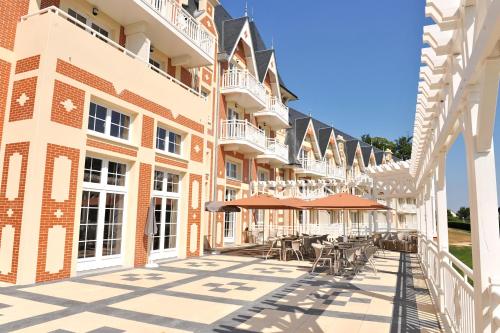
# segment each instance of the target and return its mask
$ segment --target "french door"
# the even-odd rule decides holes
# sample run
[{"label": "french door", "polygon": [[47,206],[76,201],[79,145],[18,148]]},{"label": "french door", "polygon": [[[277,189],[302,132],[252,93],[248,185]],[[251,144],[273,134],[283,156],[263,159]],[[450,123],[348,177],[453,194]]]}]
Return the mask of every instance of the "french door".
[{"label": "french door", "polygon": [[[236,217],[236,213],[234,212],[228,212],[224,213],[224,242],[227,243],[234,243],[235,241],[235,233]],[[230,189],[226,189],[225,196],[225,201],[231,201],[235,199],[236,199],[236,190]]]},{"label": "french door", "polygon": [[153,241],[151,255],[152,260],[158,259],[176,257],[178,256],[178,242],[179,220],[180,177],[179,175],[159,170],[155,170],[153,201],[154,199],[156,232],[153,237]]},{"label": "french door", "polygon": [[85,270],[120,265],[123,261],[122,251],[123,239],[123,229],[125,221],[126,182],[127,168],[125,164],[91,157],[87,157],[85,161],[84,182],[81,200],[81,207],[78,248],[77,270]]}]

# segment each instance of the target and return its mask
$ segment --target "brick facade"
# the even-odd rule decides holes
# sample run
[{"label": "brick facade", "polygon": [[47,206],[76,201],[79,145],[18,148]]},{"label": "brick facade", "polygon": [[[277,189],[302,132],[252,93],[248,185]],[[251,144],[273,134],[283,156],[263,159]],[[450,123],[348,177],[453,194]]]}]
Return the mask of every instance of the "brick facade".
[{"label": "brick facade", "polygon": [[10,109],[9,118],[9,122],[31,119],[33,118],[34,108],[35,99],[36,95],[37,77],[33,77],[15,81],[13,84],[11,105]]},{"label": "brick facade", "polygon": [[13,1],[0,1],[0,12],[3,15],[0,15],[0,27],[2,27],[0,30],[0,47],[5,48],[9,50],[13,50],[14,44],[17,25],[21,17],[28,14],[29,4],[30,0],[17,0]]},{"label": "brick facade", "polygon": [[167,165],[174,166],[186,169],[188,168],[188,164],[185,162],[183,162],[168,158],[160,156],[157,155],[155,158],[155,162]]},{"label": "brick facade", "polygon": [[[11,225],[14,229],[14,239],[12,253],[11,266],[9,272],[0,272],[0,281],[15,283],[17,276],[21,227],[23,213],[24,197],[26,185],[27,166],[29,151],[29,142],[22,142],[20,143],[12,143],[6,145],[3,166],[2,179],[0,197],[0,239],[2,239],[2,234],[6,229],[5,227]],[[9,177],[18,178],[18,184],[12,184],[13,188],[8,186]],[[14,162],[19,160],[15,158],[21,158],[21,163],[19,169],[11,165],[11,160]]]},{"label": "brick facade", "polygon": [[154,132],[155,128],[154,127],[154,119],[148,116],[143,115],[142,130],[141,142],[141,146],[147,148],[153,148]]},{"label": "brick facade", "polygon": [[[42,210],[40,220],[40,229],[38,249],[37,268],[36,281],[39,282],[66,278],[70,276],[71,268],[73,237],[75,217],[75,211],[77,196],[76,190],[77,186],[79,159],[80,152],[78,149],[51,144],[47,144],[44,183],[42,202]],[[56,272],[47,272],[47,253],[49,245],[49,229],[54,227],[63,228],[65,232],[63,262],[61,263],[60,270]],[[69,175],[68,179],[61,179],[62,174],[55,170],[55,165],[57,158],[70,163]],[[56,195],[57,189],[62,187],[68,192]],[[69,182],[63,184],[57,183],[65,181]],[[57,181],[54,177],[58,177]]]},{"label": "brick facade", "polygon": [[193,161],[199,162],[203,162],[204,149],[204,145],[203,138],[192,134],[191,138],[191,142],[190,159]]},{"label": "brick facade", "polygon": [[51,121],[76,128],[82,128],[83,118],[84,112],[85,92],[82,90],[60,81],[56,80],[54,86],[53,100],[51,114]]},{"label": "brick facade", "polygon": [[46,8],[52,6],[60,7],[60,0],[41,0],[40,5],[41,8]]},{"label": "brick facade", "polygon": [[4,125],[5,115],[7,111],[6,109],[7,103],[7,97],[9,89],[9,82],[10,78],[11,64],[7,62],[0,60],[0,143],[3,142],[2,138]]},{"label": "brick facade", "polygon": [[40,55],[36,55],[36,56],[29,57],[27,58],[21,59],[16,62],[15,73],[18,74],[38,69],[40,64]]},{"label": "brick facade", "polygon": [[[188,210],[187,225],[187,256],[200,256],[200,251],[201,223],[201,217],[202,211],[201,207],[202,188],[202,175],[190,174],[189,177]],[[191,242],[193,237],[195,237],[197,246],[195,251],[191,251]],[[196,230],[197,230],[196,234],[192,234],[192,226],[193,224],[197,226]],[[198,186],[193,185],[197,182]]]},{"label": "brick facade", "polygon": [[139,178],[138,182],[139,186],[137,202],[137,217],[136,226],[135,249],[134,265],[137,267],[145,265],[147,261],[148,249],[148,238],[145,234],[145,230],[147,223],[148,210],[150,205],[152,174],[152,167],[150,164],[140,163]]},{"label": "brick facade", "polygon": [[100,141],[91,139],[87,139],[87,146],[96,148],[104,150],[118,153],[134,157],[137,157],[137,151],[135,150],[122,147],[112,144],[107,143]]}]

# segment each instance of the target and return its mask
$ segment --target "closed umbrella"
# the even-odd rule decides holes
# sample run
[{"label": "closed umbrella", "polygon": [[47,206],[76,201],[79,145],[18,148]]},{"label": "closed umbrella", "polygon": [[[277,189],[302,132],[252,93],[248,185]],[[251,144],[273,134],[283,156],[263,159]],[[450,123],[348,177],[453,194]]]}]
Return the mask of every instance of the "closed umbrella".
[{"label": "closed umbrella", "polygon": [[149,246],[148,247],[148,262],[145,267],[152,268],[156,268],[160,266],[153,262],[151,257],[151,253],[154,242],[153,241],[153,236],[158,233],[158,228],[155,222],[155,199],[151,197],[150,205],[148,209],[147,219],[146,223],[145,234],[147,237]]}]

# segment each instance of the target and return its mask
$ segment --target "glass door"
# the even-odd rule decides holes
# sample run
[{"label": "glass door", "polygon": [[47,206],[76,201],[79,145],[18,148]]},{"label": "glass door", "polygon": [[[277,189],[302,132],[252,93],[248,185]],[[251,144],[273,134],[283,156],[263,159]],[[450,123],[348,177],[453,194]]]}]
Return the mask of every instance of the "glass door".
[{"label": "glass door", "polygon": [[[234,212],[228,212],[224,213],[224,242],[227,243],[234,243],[235,239],[235,231],[236,217],[236,213]],[[236,190],[230,189],[226,189],[225,196],[225,201],[230,201],[236,199]]]},{"label": "glass door", "polygon": [[154,193],[153,191],[155,210],[155,220],[157,232],[153,237],[153,242],[151,255],[152,259],[156,259],[177,257],[178,253],[178,239],[179,213],[180,183],[180,176],[175,174],[164,171],[156,170],[154,182]]},{"label": "glass door", "polygon": [[81,207],[78,248],[77,270],[84,270],[121,265],[123,260],[122,253],[122,232],[125,220],[126,180],[127,168],[125,164],[95,158],[87,157],[85,161],[84,182],[81,200]]}]

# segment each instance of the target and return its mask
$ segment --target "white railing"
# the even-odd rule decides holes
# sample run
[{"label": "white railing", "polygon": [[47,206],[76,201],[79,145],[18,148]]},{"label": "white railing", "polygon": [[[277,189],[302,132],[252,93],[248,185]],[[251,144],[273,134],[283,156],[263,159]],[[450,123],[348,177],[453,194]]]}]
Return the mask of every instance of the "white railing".
[{"label": "white railing", "polygon": [[474,333],[474,322],[475,318],[474,311],[473,286],[471,284],[473,277],[472,270],[447,251],[443,251],[439,252],[436,243],[425,238],[419,235],[419,252],[422,265],[424,272],[428,278],[430,288],[449,324],[455,332]]},{"label": "white railing", "polygon": [[282,159],[288,161],[288,146],[278,141],[277,139],[273,138],[268,138],[266,142],[266,150],[265,154],[268,155],[275,155]]},{"label": "white railing", "polygon": [[225,70],[223,77],[222,84],[222,89],[229,89],[234,88],[247,90],[259,100],[263,104],[267,106],[269,98],[268,94],[264,87],[250,72],[246,70],[236,69]]},{"label": "white railing", "polygon": [[272,97],[270,100],[269,110],[274,113],[285,122],[288,123],[289,119],[289,108],[280,101],[278,97]]},{"label": "white railing", "polygon": [[366,174],[360,174],[354,177],[354,181],[357,183],[371,183],[372,181],[371,177],[370,177]]},{"label": "white railing", "polygon": [[264,151],[266,148],[266,137],[264,131],[258,128],[246,120],[225,120],[221,124],[220,140],[241,140],[246,141],[252,145],[256,145],[256,146]]},{"label": "white railing", "polygon": [[416,213],[416,205],[414,204],[399,204],[398,206],[398,210],[411,213]]},{"label": "white railing", "polygon": [[303,224],[299,223],[294,226],[285,226],[265,225],[259,224],[257,225],[253,224],[249,226],[249,231],[257,231],[266,235],[266,238],[273,237],[297,234],[297,233],[302,234],[302,233],[312,235],[332,235],[333,237],[337,237],[341,236],[342,232],[342,228],[341,224],[336,223],[327,225],[317,224]]},{"label": "white railing", "polygon": [[168,24],[172,26],[190,40],[194,44],[198,47],[208,56],[212,59],[214,58],[214,38],[205,30],[203,26],[199,23],[183,8],[174,0],[140,0],[144,3],[157,12]]},{"label": "white railing", "polygon": [[59,16],[69,21],[88,33],[124,54],[143,63],[148,68],[153,70],[170,81],[178,85],[201,98],[206,99],[200,92],[188,86],[157,67],[152,66],[148,61],[146,61],[134,53],[107,37],[83,23],[74,18],[55,6],[51,6],[37,12],[21,17],[21,22],[27,21],[29,18],[49,13]]},{"label": "white railing", "polygon": [[332,165],[328,165],[327,163],[326,172],[326,176],[329,178],[345,178],[346,173],[344,168]]},{"label": "white railing", "polygon": [[326,175],[326,163],[323,161],[318,161],[313,159],[309,159],[305,158],[307,159],[298,159],[301,164],[301,168],[306,171],[313,172],[319,174]]}]

